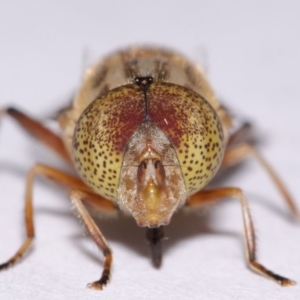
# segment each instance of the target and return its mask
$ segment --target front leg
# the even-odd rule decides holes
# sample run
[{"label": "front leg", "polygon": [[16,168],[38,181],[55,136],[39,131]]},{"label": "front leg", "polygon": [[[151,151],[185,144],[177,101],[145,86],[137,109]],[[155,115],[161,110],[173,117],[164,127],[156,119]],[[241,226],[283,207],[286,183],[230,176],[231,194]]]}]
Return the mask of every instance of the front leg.
[{"label": "front leg", "polygon": [[227,149],[224,155],[223,161],[221,167],[226,167],[230,166],[235,165],[249,157],[252,156],[258,161],[267,173],[274,183],[288,206],[290,211],[292,215],[296,220],[300,220],[300,213],[297,207],[296,203],[290,194],[288,190],[280,178],[271,166],[258,151],[258,150],[249,144],[243,143],[237,146]]},{"label": "front leg", "polygon": [[246,259],[249,267],[255,272],[266,277],[275,281],[282,286],[288,286],[296,284],[295,281],[289,279],[272,272],[266,268],[257,261],[256,254],[256,246],[255,233],[250,212],[247,200],[241,189],[230,187],[225,188],[221,188],[210,190],[200,191],[189,198],[186,204],[187,206],[192,207],[202,206],[208,204],[228,198],[233,198],[239,201],[241,205],[243,218],[244,228],[244,236]]},{"label": "front leg", "polygon": [[103,253],[105,257],[104,270],[101,279],[89,285],[90,288],[99,289],[108,282],[110,275],[110,271],[112,260],[112,256],[111,251],[105,239],[86,210],[82,202],[83,201],[88,205],[102,212],[107,213],[116,212],[117,207],[113,202],[93,193],[87,185],[79,178],[68,174],[59,170],[43,164],[36,164],[29,172],[27,176],[25,199],[25,221],[27,236],[24,242],[12,257],[8,260],[0,265],[0,271],[9,267],[19,260],[31,245],[34,238],[34,215],[32,191],[33,191],[34,180],[37,175],[48,178],[69,189],[75,189],[71,193],[71,197],[91,236],[98,247],[103,250]]},{"label": "front leg", "polygon": [[[111,273],[112,257],[112,252],[105,238],[85,207],[83,201],[91,202],[92,198],[90,194],[82,191],[76,190],[72,190],[70,196],[70,197],[73,202],[89,233],[93,240],[97,246],[102,251],[105,258],[104,264],[104,268],[100,279],[97,281],[88,284],[88,287],[94,289],[98,290],[102,290],[103,286],[107,284],[110,278]],[[95,200],[97,196],[94,195]]]}]

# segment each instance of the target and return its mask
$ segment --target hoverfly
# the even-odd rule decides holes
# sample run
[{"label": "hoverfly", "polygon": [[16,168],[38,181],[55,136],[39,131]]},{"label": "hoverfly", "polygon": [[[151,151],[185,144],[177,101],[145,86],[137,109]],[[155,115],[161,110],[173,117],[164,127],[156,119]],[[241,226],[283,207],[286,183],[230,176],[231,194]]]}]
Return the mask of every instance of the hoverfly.
[{"label": "hoverfly", "polygon": [[250,126],[246,123],[233,133],[232,115],[218,101],[202,69],[178,53],[161,48],[149,47],[132,47],[111,54],[91,67],[86,72],[81,86],[71,105],[59,113],[57,120],[61,129],[61,135],[55,134],[40,122],[11,107],[0,110],[0,114],[9,116],[19,123],[23,128],[66,160],[77,172],[79,176],[73,176],[45,164],[35,164],[28,173],[26,184],[25,207],[27,237],[15,255],[6,262],[0,265],[0,269],[4,269],[15,263],[31,245],[34,235],[32,195],[33,181],[36,176],[44,176],[57,182],[70,190],[70,196],[91,237],[105,257],[102,275],[100,279],[88,285],[92,289],[101,289],[110,280],[112,260],[112,252],[108,243],[85,207],[89,206],[103,213],[117,211],[133,217],[139,226],[146,228],[146,235],[150,243],[154,265],[159,266],[161,262],[161,243],[164,226],[168,225],[174,213],[184,207],[200,207],[229,197],[238,200],[241,205],[244,223],[245,252],[248,265],[253,271],[275,281],[283,286],[293,285],[295,282],[272,272],[259,263],[256,258],[255,235],[247,200],[242,190],[235,187],[224,187],[212,189],[205,188],[220,168],[234,165],[252,155],[258,160],[274,182],[294,217],[299,217],[299,213],[294,202],[279,178],[271,167],[247,139]]}]

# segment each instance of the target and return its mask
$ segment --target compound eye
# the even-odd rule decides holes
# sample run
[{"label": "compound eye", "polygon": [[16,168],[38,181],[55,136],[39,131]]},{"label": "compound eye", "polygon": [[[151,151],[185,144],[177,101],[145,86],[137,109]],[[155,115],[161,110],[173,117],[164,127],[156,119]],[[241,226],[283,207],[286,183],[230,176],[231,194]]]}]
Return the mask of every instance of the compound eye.
[{"label": "compound eye", "polygon": [[159,184],[163,184],[165,181],[165,170],[163,165],[160,160],[156,160],[154,164],[156,176],[156,178]]},{"label": "compound eye", "polygon": [[147,162],[145,160],[143,161],[139,164],[137,174],[137,178],[139,183],[143,183],[145,181],[146,173],[147,166]]}]

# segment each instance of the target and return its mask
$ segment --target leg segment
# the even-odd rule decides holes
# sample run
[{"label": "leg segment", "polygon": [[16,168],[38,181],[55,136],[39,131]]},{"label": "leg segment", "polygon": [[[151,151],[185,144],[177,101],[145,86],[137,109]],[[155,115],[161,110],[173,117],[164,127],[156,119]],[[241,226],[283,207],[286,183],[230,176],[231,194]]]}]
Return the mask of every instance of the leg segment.
[{"label": "leg segment", "polygon": [[282,196],[288,206],[290,211],[294,218],[300,220],[300,214],[295,203],[295,202],[291,196],[281,180],[273,169],[270,165],[255,148],[248,144],[244,143],[232,148],[229,148],[225,153],[221,168],[222,167],[226,167],[234,165],[242,161],[246,158],[251,155],[255,157],[260,163],[266,171],[275,184]]},{"label": "leg segment", "polygon": [[103,235],[91,217],[84,205],[82,201],[90,196],[84,192],[78,191],[73,189],[70,196],[86,227],[91,237],[98,247],[102,251],[105,258],[104,265],[104,269],[101,276],[99,280],[92,283],[88,284],[88,287],[93,289],[102,290],[102,287],[107,284],[110,278],[111,271],[112,257],[112,252],[110,248]]},{"label": "leg segment", "polygon": [[23,129],[32,135],[54,151],[58,154],[70,164],[73,165],[70,157],[61,138],[55,134],[39,122],[30,117],[26,115],[20,111],[14,108],[8,108],[0,111],[0,117],[5,114],[9,115],[11,117],[19,123]]},{"label": "leg segment", "polygon": [[248,122],[246,122],[242,124],[240,128],[230,136],[227,146],[229,148],[236,146],[242,143],[250,143],[252,139],[252,133],[253,129],[251,124]]},{"label": "leg segment", "polygon": [[[32,192],[35,175],[40,175],[53,180],[62,185],[70,189],[78,189],[78,191],[72,193],[71,197],[84,220],[85,223],[92,237],[98,246],[100,247],[99,240],[103,240],[103,245],[108,246],[98,228],[95,228],[89,224],[94,224],[91,218],[83,214],[87,213],[82,203],[78,199],[80,198],[85,201],[90,205],[99,210],[106,212],[115,210],[116,208],[112,202],[92,193],[90,189],[85,184],[82,180],[61,171],[45,165],[37,164],[29,172],[27,176],[25,199],[25,218],[27,237],[26,239],[14,256],[10,258],[7,262],[0,264],[0,270],[9,267],[22,257],[33,241],[34,235],[33,209]],[[105,268],[101,280],[107,272],[106,269],[110,270],[111,258],[111,252],[107,246],[106,248],[102,248],[107,258],[105,262]],[[107,275],[107,280],[103,283],[103,280],[99,283],[98,290],[101,282],[103,285],[109,279],[109,271]],[[100,239],[97,234],[100,232]],[[96,288],[92,283],[91,287]]]},{"label": "leg segment", "polygon": [[296,284],[291,280],[276,274],[271,271],[267,269],[256,260],[256,247],[255,234],[253,225],[248,205],[246,198],[243,193],[239,188],[220,188],[212,190],[202,191],[197,193],[189,198],[186,205],[191,207],[195,207],[204,205],[224,199],[230,197],[239,200],[241,205],[243,217],[244,229],[244,237],[246,257],[247,262],[249,267],[255,272],[266,277],[275,281],[282,286],[288,286]]}]

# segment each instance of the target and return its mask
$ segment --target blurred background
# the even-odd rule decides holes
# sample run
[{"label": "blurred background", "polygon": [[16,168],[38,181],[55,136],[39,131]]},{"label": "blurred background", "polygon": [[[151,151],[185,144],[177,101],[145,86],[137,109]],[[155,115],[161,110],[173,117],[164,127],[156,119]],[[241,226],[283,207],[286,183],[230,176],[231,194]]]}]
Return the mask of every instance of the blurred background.
[{"label": "blurred background", "polygon": [[[12,1],[0,2],[0,107],[13,105],[45,121],[55,129],[49,118],[71,99],[79,85],[85,68],[95,60],[119,48],[135,44],[154,44],[176,49],[204,67],[218,96],[234,112],[238,119],[246,119],[254,123],[260,142],[259,148],[282,177],[300,206],[300,186],[298,182],[300,171],[300,121],[299,117],[300,105],[299,73],[300,67],[300,5],[298,1],[220,1],[181,1],[135,1],[91,1]],[[166,229],[166,234],[169,238],[165,243],[164,263],[160,270],[155,270],[150,263],[150,256],[144,236],[144,231],[136,226],[133,220],[100,220],[99,223],[115,254],[112,280],[102,293],[85,289],[86,283],[98,279],[102,266],[103,259],[74,216],[65,191],[43,180],[38,180],[35,188],[36,226],[36,244],[22,262],[10,270],[0,273],[0,294],[6,299],[120,299],[297,299],[300,291],[299,287],[282,288],[248,270],[245,264],[242,236],[242,220],[239,204],[229,200],[204,214],[178,214]],[[278,193],[263,170],[254,159],[249,159],[241,168],[223,177],[219,184],[242,187],[249,199],[257,233],[259,260],[272,270],[300,282],[300,226],[290,220],[287,209]],[[0,262],[4,261],[14,253],[25,235],[23,211],[23,200],[26,171],[38,160],[66,170],[61,160],[23,133],[16,124],[7,118],[2,118],[0,130]]]}]

